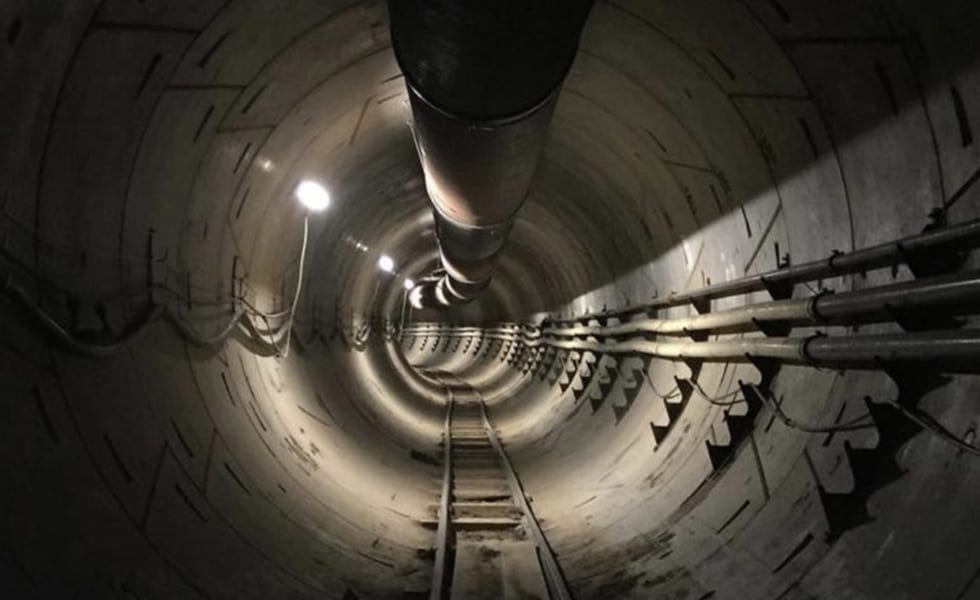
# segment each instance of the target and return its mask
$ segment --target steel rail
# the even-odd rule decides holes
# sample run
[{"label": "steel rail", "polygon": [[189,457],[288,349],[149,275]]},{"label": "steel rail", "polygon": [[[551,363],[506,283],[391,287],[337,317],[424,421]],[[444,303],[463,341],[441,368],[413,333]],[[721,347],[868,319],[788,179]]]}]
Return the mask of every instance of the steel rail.
[{"label": "steel rail", "polygon": [[447,587],[447,573],[449,540],[450,496],[452,472],[452,452],[451,421],[454,399],[452,389],[447,386],[447,405],[443,435],[444,443],[443,460],[444,464],[439,516],[436,535],[436,549],[429,600],[444,600]]},{"label": "steel rail", "polygon": [[553,550],[547,540],[527,499],[522,485],[511,462],[498,437],[490,421],[485,404],[481,397],[480,406],[485,428],[491,444],[499,455],[512,492],[512,496],[517,502],[524,515],[523,519],[525,526],[530,533],[538,549],[538,556],[552,600],[573,600]]}]

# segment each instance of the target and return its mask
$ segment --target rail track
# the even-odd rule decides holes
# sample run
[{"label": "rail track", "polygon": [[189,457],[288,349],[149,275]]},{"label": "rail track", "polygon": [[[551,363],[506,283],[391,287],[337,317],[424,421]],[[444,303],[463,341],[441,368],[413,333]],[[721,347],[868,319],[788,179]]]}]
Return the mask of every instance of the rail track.
[{"label": "rail track", "polygon": [[430,600],[533,600],[570,600],[571,596],[554,555],[541,529],[510,461],[490,421],[484,401],[476,390],[447,373],[435,371],[427,374],[445,384],[447,392],[447,408],[443,440],[443,477],[440,503],[432,508],[433,517],[423,524],[436,528],[436,551]]}]

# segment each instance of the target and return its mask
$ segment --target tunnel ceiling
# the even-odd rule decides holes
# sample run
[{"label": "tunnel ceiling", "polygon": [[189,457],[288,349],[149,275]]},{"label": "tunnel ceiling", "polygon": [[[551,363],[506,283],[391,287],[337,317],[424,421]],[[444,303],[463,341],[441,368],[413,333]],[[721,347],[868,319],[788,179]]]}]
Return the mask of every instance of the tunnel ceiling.
[{"label": "tunnel ceiling", "polygon": [[[967,223],[980,217],[980,13],[971,1],[817,2],[808,0],[597,1],[566,75],[527,200],[514,225],[489,288],[472,303],[441,311],[406,307],[406,280],[420,281],[439,265],[432,218],[402,74],[392,51],[386,3],[317,0],[10,0],[0,5],[0,381],[4,484],[0,494],[0,589],[5,598],[428,598],[436,540],[423,524],[438,501],[448,376],[480,393],[574,598],[967,600],[980,597],[979,521],[975,517],[980,465],[973,453],[980,385],[973,369],[918,357],[916,370],[887,368],[885,361],[820,367],[798,360],[775,364],[744,355],[703,361],[632,352],[625,355],[582,346],[602,338],[603,327],[698,316],[694,302],[672,305],[665,298]],[[957,278],[978,268],[970,251],[898,257],[886,266],[827,273],[780,291],[770,288],[719,297],[706,304],[710,314],[777,299],[829,296],[912,282],[938,274]],[[942,311],[815,327],[811,319],[774,337],[973,333],[976,297],[952,321]],[[578,323],[601,334],[569,336],[537,351],[538,342],[499,325],[525,324],[527,335]],[[293,196],[298,182],[322,182],[332,196],[325,212],[308,215]],[[773,337],[770,330],[690,336],[692,342],[745,342]],[[298,281],[302,281],[295,319],[284,325]],[[394,259],[393,273],[378,269],[382,254]],[[310,240],[299,270],[305,222]]]}]

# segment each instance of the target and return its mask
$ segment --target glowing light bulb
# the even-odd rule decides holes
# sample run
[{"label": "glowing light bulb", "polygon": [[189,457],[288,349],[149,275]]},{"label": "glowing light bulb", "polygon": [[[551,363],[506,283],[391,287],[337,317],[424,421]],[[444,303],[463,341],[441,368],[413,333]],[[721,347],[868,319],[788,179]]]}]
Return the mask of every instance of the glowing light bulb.
[{"label": "glowing light bulb", "polygon": [[404,288],[407,290],[412,290],[415,286],[415,282],[411,279],[405,279],[404,284]]},{"label": "glowing light bulb", "polygon": [[296,187],[295,194],[298,200],[308,209],[315,212],[321,211],[327,208],[330,202],[330,196],[326,189],[316,181],[308,180],[304,180]]},{"label": "glowing light bulb", "polygon": [[395,265],[393,259],[387,255],[382,255],[378,261],[378,265],[381,270],[390,273],[394,272]]}]

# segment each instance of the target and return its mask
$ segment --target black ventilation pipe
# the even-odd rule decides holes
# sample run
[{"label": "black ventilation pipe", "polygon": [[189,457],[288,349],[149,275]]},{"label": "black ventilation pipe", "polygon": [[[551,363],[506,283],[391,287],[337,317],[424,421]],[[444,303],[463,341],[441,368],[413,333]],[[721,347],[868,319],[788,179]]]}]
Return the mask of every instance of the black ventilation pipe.
[{"label": "black ventilation pipe", "polygon": [[444,274],[422,281],[408,297],[415,308],[448,306],[468,302],[480,294],[490,282],[496,258],[507,239],[513,221],[526,198],[560,89],[576,54],[579,36],[594,0],[388,0],[394,52],[404,74],[413,115],[413,131],[433,211]]}]

